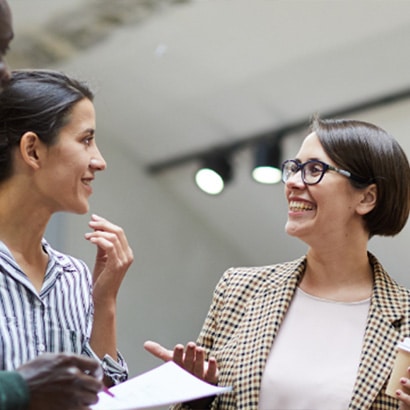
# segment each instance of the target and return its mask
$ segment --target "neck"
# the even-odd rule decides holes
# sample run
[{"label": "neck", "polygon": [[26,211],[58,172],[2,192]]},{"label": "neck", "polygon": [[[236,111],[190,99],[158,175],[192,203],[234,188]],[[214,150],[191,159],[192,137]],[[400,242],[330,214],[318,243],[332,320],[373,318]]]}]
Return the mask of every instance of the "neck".
[{"label": "neck", "polygon": [[367,250],[361,251],[354,249],[342,252],[336,248],[333,252],[325,253],[317,253],[313,250],[309,249],[307,257],[307,266],[303,277],[300,286],[306,292],[316,296],[339,301],[356,301],[365,299],[371,296],[373,285],[373,272],[368,260]]},{"label": "neck", "polygon": [[51,216],[50,212],[38,203],[29,195],[24,196],[12,190],[0,189],[0,240],[4,242],[10,249],[25,255],[38,254],[41,247],[41,240],[44,235],[45,230]]}]

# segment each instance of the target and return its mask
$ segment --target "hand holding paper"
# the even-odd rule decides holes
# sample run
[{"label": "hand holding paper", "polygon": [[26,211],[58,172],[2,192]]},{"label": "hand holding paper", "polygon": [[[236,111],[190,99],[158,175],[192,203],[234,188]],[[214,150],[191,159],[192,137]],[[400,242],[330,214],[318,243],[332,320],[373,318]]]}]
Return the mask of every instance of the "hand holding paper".
[{"label": "hand holding paper", "polygon": [[231,387],[220,387],[209,384],[199,379],[183,369],[178,365],[172,361],[167,362],[154,369],[111,388],[109,390],[116,397],[112,397],[103,392],[99,392],[99,402],[90,408],[94,410],[130,410],[147,409],[160,406],[195,400],[204,397],[212,396],[231,391]]}]

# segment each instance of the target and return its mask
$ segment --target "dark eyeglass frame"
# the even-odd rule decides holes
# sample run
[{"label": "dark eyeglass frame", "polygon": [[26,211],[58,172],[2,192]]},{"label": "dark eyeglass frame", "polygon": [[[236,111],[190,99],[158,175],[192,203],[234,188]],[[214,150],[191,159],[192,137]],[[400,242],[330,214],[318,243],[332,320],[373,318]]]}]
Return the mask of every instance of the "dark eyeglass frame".
[{"label": "dark eyeglass frame", "polygon": [[[372,183],[371,179],[362,178],[346,170],[338,168],[319,160],[309,160],[303,163],[296,160],[287,160],[282,163],[281,169],[282,171],[282,182],[286,183],[290,176],[294,176],[297,172],[301,171],[302,182],[306,185],[315,185],[319,183],[323,178],[326,172],[330,170],[339,173],[339,174],[355,181],[359,183],[368,185]],[[322,169],[321,174],[318,179],[314,182],[307,182],[305,176],[305,166],[311,164],[316,164],[321,164]],[[296,165],[296,170],[290,175],[284,171],[289,163]]]}]

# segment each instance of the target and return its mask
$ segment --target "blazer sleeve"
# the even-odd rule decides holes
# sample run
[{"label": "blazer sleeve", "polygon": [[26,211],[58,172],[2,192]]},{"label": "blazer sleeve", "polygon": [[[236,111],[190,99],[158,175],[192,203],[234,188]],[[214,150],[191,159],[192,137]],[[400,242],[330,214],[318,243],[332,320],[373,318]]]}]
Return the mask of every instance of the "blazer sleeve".
[{"label": "blazer sleeve", "polygon": [[29,391],[27,386],[24,380],[18,372],[12,371],[0,371],[0,409],[5,410],[27,410],[29,405]]}]

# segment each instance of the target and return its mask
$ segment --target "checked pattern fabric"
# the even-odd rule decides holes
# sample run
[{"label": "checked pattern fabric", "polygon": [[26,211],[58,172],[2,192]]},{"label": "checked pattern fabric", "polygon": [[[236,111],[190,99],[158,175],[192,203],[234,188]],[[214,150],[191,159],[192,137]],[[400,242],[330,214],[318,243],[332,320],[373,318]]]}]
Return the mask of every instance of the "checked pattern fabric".
[{"label": "checked pattern fabric", "polygon": [[[231,268],[224,273],[215,290],[212,303],[197,342],[206,349],[208,355],[216,356],[220,369],[219,386],[233,386],[233,391],[217,397],[209,408],[223,410],[257,410],[261,380],[265,364],[276,335],[289,306],[306,266],[306,256],[294,261],[270,266]],[[385,271],[377,259],[369,252],[369,260],[374,272],[374,287],[368,316],[359,368],[350,404],[348,410],[399,410],[398,400],[385,395],[384,391],[392,368],[398,341],[410,336],[410,291],[397,284]],[[188,408],[184,405],[176,405],[173,410]]]}]

